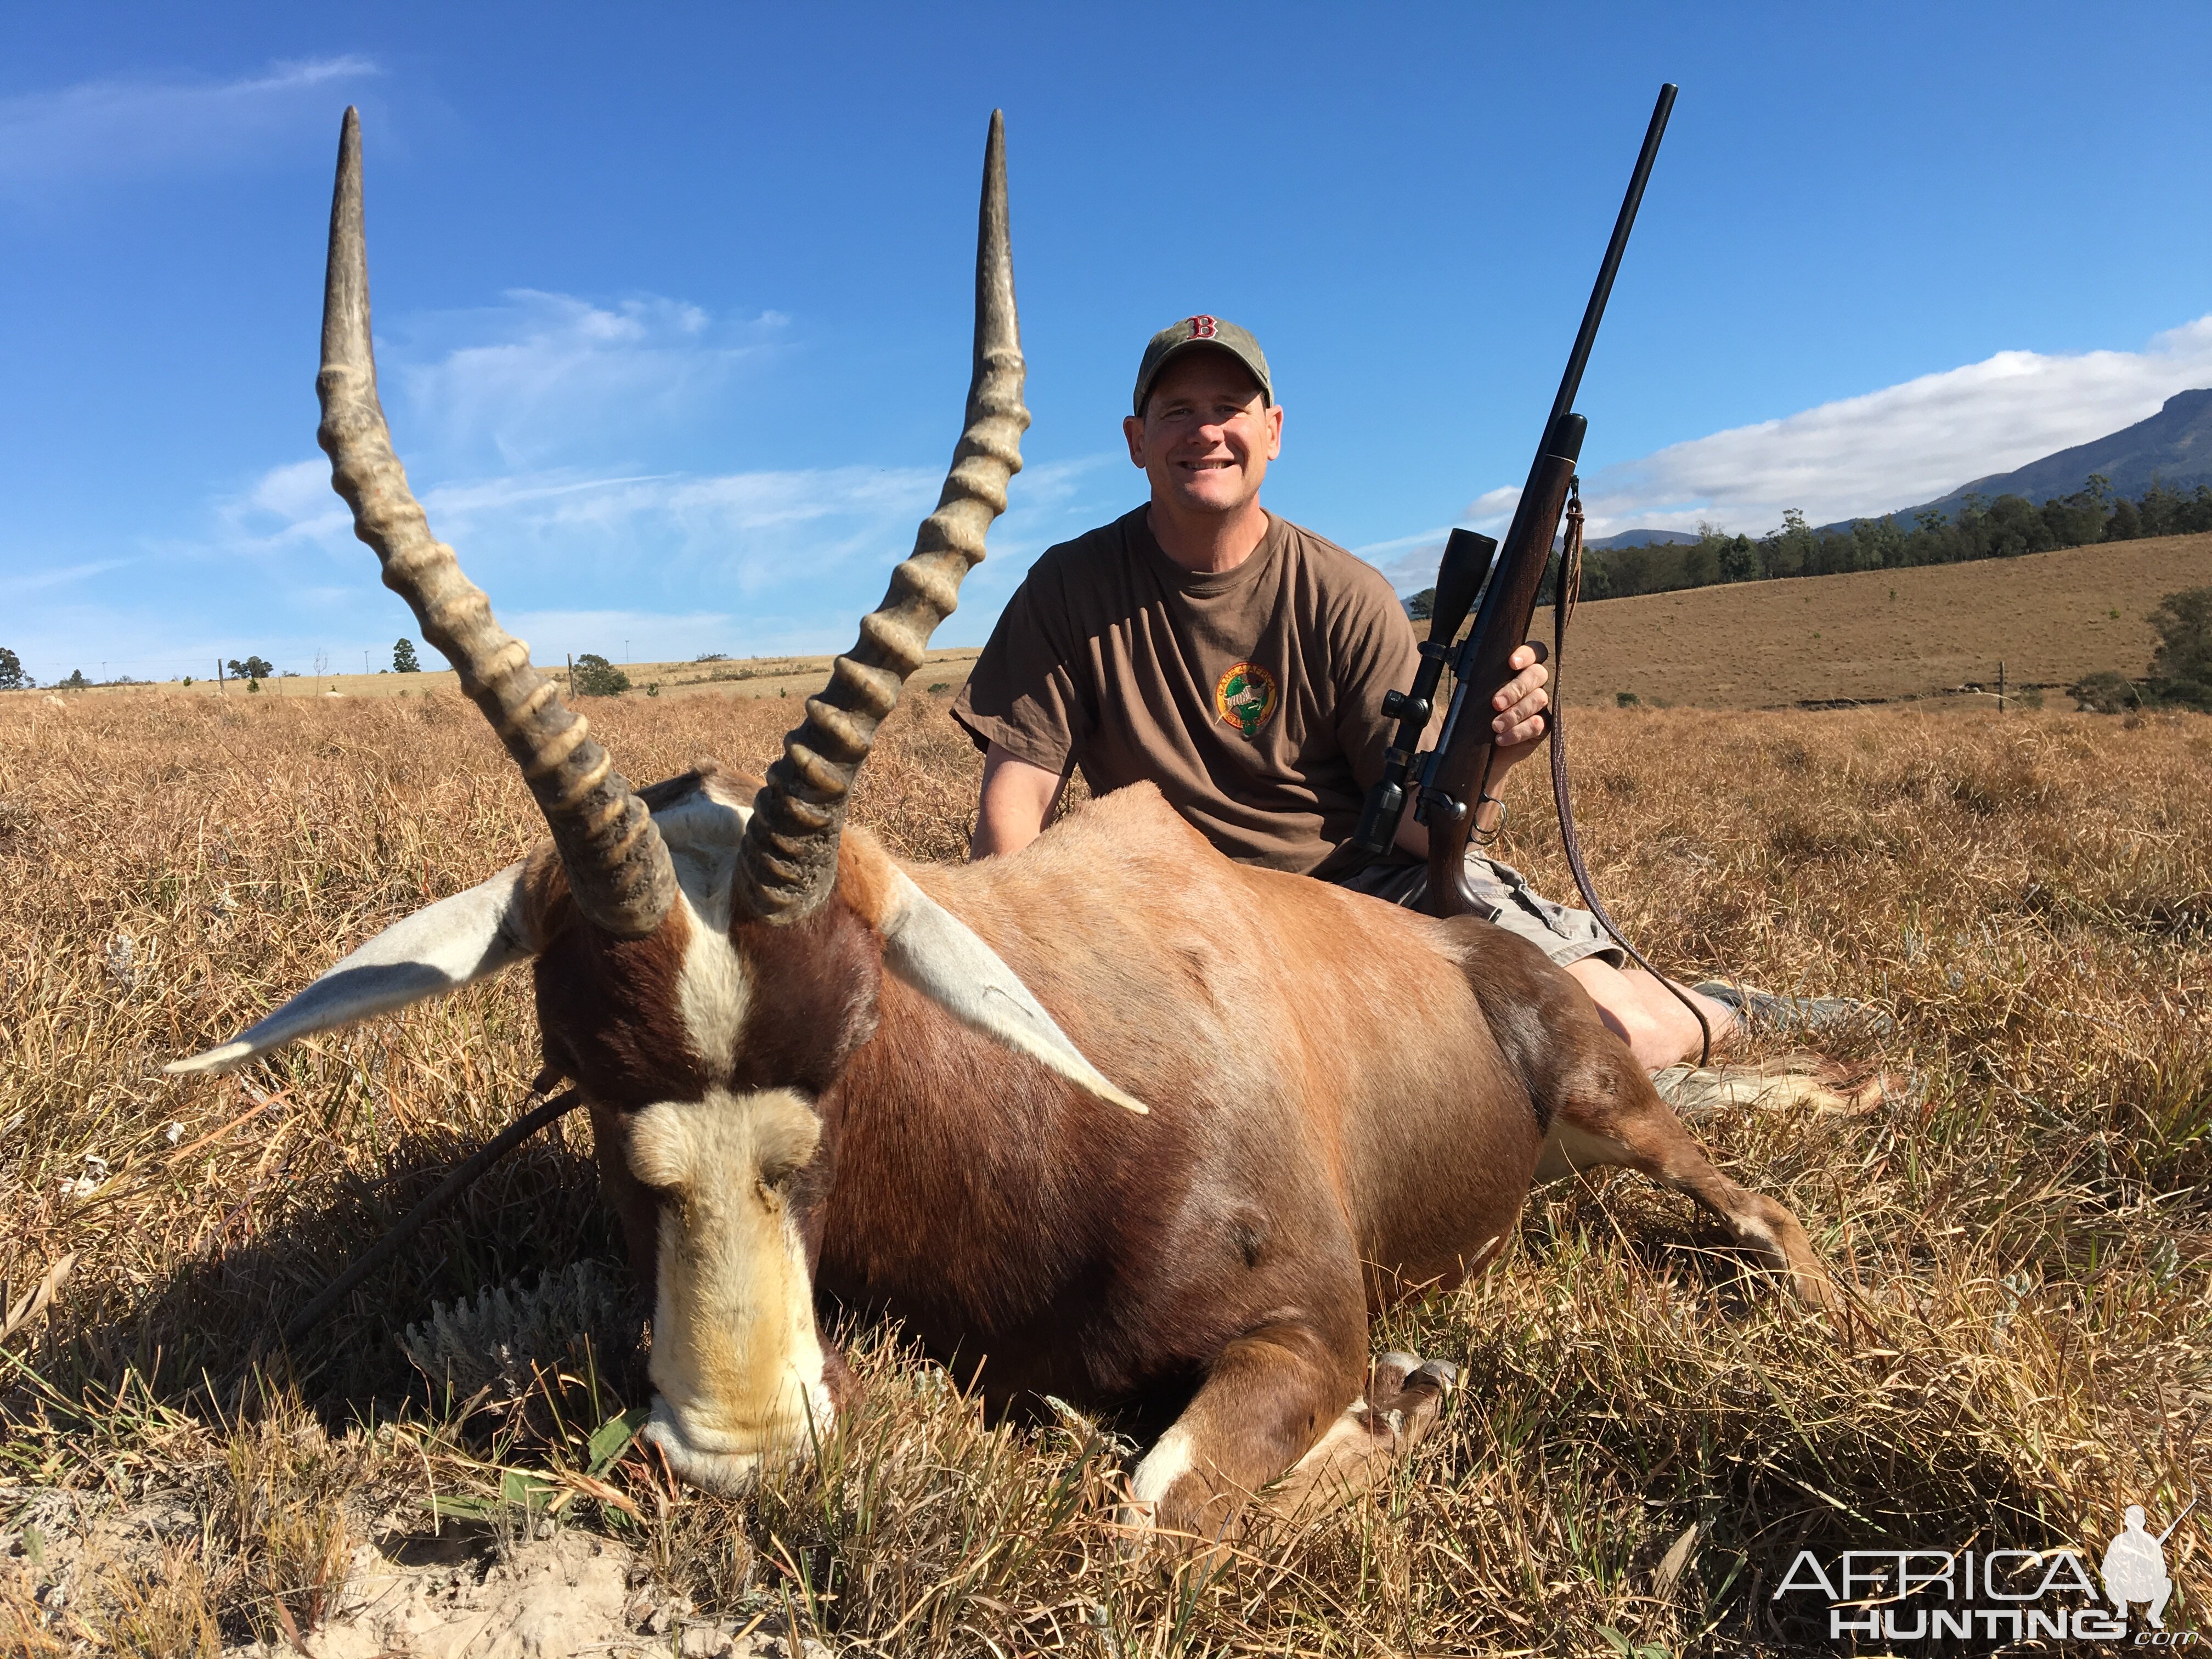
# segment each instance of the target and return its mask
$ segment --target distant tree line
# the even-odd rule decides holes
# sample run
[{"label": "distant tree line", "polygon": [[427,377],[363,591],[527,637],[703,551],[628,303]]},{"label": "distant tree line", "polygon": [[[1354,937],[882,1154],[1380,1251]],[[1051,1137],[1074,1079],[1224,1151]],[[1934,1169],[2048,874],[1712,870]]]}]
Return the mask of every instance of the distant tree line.
[{"label": "distant tree line", "polygon": [[[2106,477],[2093,474],[2080,491],[2034,506],[2020,495],[1966,496],[1954,516],[1933,508],[1917,514],[1909,532],[1887,517],[1856,520],[1847,528],[1814,531],[1796,508],[1785,512],[1782,526],[1757,539],[1703,525],[1695,543],[1610,549],[1585,554],[1582,596],[1590,599],[1667,592],[1723,583],[1955,563],[2028,554],[2100,543],[2212,530],[2212,486],[2200,485],[2189,495],[2156,484],[2136,501],[2113,496]],[[1556,561],[1543,596],[1548,600],[1556,579]]]},{"label": "distant tree line", "polygon": [[[1910,531],[1887,517],[1856,520],[1845,528],[1813,529],[1798,509],[1786,510],[1782,526],[1757,538],[1703,525],[1696,542],[1588,550],[1583,562],[1582,598],[1597,599],[1678,591],[1718,584],[1963,562],[2114,541],[2212,531],[2212,486],[2200,485],[2186,495],[2158,483],[2136,501],[2113,495],[2105,476],[2092,474],[2081,491],[2035,506],[2016,495],[1965,497],[1955,516],[1933,508],[1918,513]],[[1433,589],[1415,595],[1407,606],[1417,620],[1427,617]],[[1555,555],[1540,594],[1549,604],[1555,592],[1559,560]]]}]

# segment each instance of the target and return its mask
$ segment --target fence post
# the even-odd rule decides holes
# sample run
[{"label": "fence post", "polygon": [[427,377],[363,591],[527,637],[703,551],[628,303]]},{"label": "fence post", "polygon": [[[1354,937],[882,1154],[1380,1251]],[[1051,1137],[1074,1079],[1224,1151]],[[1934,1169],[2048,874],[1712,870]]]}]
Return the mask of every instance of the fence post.
[{"label": "fence post", "polygon": [[2006,672],[2004,661],[2001,659],[1998,666],[1998,706],[2001,715],[2005,710],[2006,696]]}]

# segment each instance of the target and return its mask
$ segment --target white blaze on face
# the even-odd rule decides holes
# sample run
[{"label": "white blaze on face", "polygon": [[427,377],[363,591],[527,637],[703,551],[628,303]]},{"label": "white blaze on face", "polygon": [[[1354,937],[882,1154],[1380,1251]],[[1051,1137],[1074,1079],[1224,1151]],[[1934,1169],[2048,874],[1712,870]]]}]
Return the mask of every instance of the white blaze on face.
[{"label": "white blaze on face", "polygon": [[742,1095],[712,1089],[701,1102],[659,1103],[639,1113],[630,1127],[628,1152],[634,1174],[662,1192],[651,1371],[657,1395],[645,1433],[660,1446],[678,1475],[696,1485],[720,1492],[743,1489],[766,1462],[801,1455],[830,1429],[832,1413],[802,1240],[785,1200],[782,1182],[811,1158],[819,1135],[819,1119],[801,1097],[786,1090]]}]

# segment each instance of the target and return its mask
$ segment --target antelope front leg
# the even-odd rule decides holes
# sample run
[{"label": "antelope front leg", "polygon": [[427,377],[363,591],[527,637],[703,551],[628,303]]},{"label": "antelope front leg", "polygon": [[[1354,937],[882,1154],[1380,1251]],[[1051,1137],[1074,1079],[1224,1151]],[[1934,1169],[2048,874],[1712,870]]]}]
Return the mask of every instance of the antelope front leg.
[{"label": "antelope front leg", "polygon": [[1309,1324],[1281,1322],[1260,1326],[1229,1342],[1191,1402],[1137,1467],[1121,1520],[1133,1530],[1174,1537],[1187,1544],[1219,1540],[1253,1497],[1297,1462],[1359,1396],[1364,1370],[1364,1310],[1350,1326],[1350,1351],[1343,1336],[1330,1341]]},{"label": "antelope front leg", "polygon": [[1304,1520],[1328,1511],[1368,1487],[1432,1428],[1455,1368],[1401,1353],[1383,1354],[1369,1374],[1361,1356],[1350,1358],[1305,1327],[1278,1325],[1263,1328],[1231,1342],[1193,1402],[1138,1466],[1123,1523],[1189,1546],[1218,1540],[1235,1528],[1248,1503],[1272,1519]]},{"label": "antelope front leg", "polygon": [[1456,1381],[1457,1367],[1442,1360],[1421,1361],[1417,1356],[1395,1352],[1376,1358],[1364,1398],[1354,1401],[1291,1468],[1261,1496],[1256,1508],[1273,1518],[1293,1522],[1314,1519],[1350,1500],[1384,1475],[1392,1462],[1423,1441],[1437,1419],[1443,1401]]}]

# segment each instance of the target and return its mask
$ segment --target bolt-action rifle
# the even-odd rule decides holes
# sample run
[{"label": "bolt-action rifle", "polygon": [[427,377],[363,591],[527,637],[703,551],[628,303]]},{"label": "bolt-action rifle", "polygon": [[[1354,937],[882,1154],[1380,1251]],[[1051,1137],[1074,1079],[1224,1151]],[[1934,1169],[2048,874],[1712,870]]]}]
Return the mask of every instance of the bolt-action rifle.
[{"label": "bolt-action rifle", "polygon": [[[1553,668],[1555,677],[1579,577],[1581,514],[1576,469],[1588,423],[1572,407],[1678,89],[1672,82],[1662,86],[1577,336],[1504,544],[1463,529],[1452,531],[1439,568],[1429,634],[1412,689],[1386,695],[1383,712],[1401,722],[1381,779],[1370,791],[1355,843],[1370,854],[1384,853],[1395,838],[1413,778],[1411,803],[1430,840],[1426,908],[1440,916],[1486,912],[1467,883],[1463,860],[1471,838],[1494,836],[1498,822],[1486,817],[1493,755],[1492,699],[1512,676],[1507,659],[1528,637],[1539,595],[1565,512],[1569,529],[1559,572]],[[1568,797],[1565,742],[1556,685],[1552,698],[1552,770],[1563,840],[1582,897],[1616,942],[1649,971],[1649,964],[1620,933],[1593,890],[1576,838]],[[1434,709],[1437,685],[1447,665],[1454,677],[1450,705],[1435,750],[1416,753]],[[1453,641],[1480,598],[1474,629],[1455,647]]]}]

